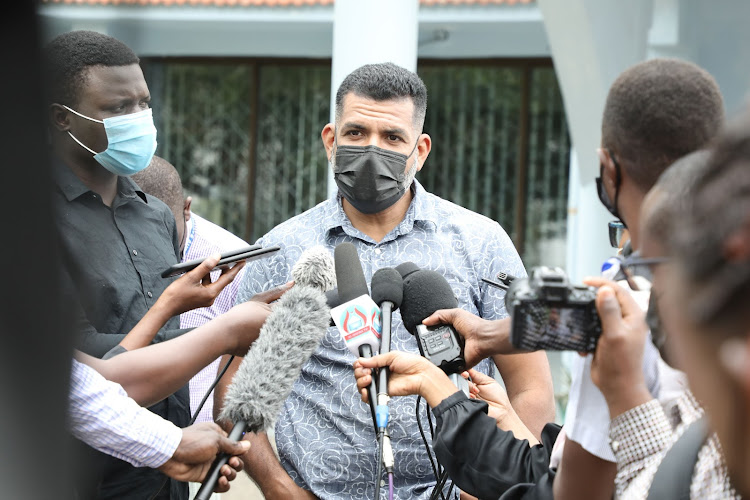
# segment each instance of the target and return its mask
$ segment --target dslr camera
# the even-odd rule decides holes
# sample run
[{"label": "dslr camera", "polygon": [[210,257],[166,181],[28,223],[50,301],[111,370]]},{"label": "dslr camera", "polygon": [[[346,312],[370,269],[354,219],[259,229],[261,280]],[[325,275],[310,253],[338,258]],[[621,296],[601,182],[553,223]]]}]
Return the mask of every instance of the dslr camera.
[{"label": "dslr camera", "polygon": [[596,291],[593,287],[571,285],[565,272],[561,268],[541,267],[532,268],[529,278],[514,279],[505,294],[505,306],[512,318],[511,329],[511,343],[518,349],[531,350],[569,350],[583,352],[593,352],[602,330],[595,304]]}]

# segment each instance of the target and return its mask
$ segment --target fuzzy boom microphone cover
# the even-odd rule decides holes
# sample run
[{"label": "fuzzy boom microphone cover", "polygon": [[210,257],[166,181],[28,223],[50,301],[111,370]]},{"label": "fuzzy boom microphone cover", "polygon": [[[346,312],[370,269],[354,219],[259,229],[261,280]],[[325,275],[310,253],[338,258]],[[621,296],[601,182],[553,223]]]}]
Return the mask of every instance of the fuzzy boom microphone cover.
[{"label": "fuzzy boom microphone cover", "polygon": [[243,360],[227,390],[222,417],[234,423],[245,422],[247,431],[254,432],[269,430],[273,425],[282,405],[288,396],[304,364],[316,349],[326,332],[329,325],[330,312],[323,292],[312,287],[296,285],[281,297],[261,329],[259,336]]}]

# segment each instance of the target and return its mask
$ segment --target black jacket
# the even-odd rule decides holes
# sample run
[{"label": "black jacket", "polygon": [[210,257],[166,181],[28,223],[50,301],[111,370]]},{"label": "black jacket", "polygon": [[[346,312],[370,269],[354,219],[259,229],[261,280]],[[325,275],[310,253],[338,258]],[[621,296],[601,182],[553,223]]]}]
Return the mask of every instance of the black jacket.
[{"label": "black jacket", "polygon": [[528,441],[516,439],[512,433],[498,428],[495,420],[487,416],[487,403],[469,399],[460,391],[445,399],[433,411],[437,422],[433,446],[437,459],[445,468],[456,485],[466,492],[483,499],[498,498],[503,500],[520,499],[551,499],[554,473],[549,467],[550,453],[561,427],[548,423],[543,430],[541,444],[530,447]]}]

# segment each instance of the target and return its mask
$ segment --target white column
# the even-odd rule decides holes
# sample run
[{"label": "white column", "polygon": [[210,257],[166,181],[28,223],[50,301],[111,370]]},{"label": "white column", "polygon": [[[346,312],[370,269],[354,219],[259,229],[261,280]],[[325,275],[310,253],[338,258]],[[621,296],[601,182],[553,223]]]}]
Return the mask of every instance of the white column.
[{"label": "white column", "polygon": [[[418,14],[419,0],[336,0],[334,8],[332,62],[331,93],[331,121],[334,121],[336,92],[341,83],[348,74],[362,65],[374,63],[390,62],[416,72],[418,37]],[[336,189],[331,168],[329,169],[328,186],[329,197]]]},{"label": "white column", "polygon": [[613,218],[599,202],[596,191],[595,179],[599,171],[599,162],[595,151],[600,144],[602,114],[609,86],[620,73],[628,67],[645,59],[648,34],[653,10],[653,0],[630,0],[626,2],[603,2],[599,0],[539,0],[555,66],[564,101],[574,152],[571,157],[567,246],[567,270],[573,280],[579,282],[584,276],[598,274],[602,262],[613,253],[607,239],[607,222]]}]

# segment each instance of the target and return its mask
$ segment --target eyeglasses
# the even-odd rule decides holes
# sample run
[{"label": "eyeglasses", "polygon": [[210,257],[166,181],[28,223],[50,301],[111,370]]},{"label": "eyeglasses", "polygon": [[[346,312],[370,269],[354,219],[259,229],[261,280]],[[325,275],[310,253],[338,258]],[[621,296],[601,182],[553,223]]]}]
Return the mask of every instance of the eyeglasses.
[{"label": "eyeglasses", "polygon": [[608,223],[608,229],[609,239],[610,245],[614,248],[620,248],[620,242],[622,239],[623,234],[626,228],[624,224],[618,220],[613,220]]},{"label": "eyeglasses", "polygon": [[638,255],[624,258],[619,256],[612,259],[610,259],[610,268],[616,265],[611,261],[614,259],[622,272],[631,290],[638,291],[641,289],[638,285],[634,278],[637,274],[633,269],[638,267],[645,266],[651,267],[655,265],[665,263],[670,261],[670,257],[665,257],[667,256],[645,258]]}]

